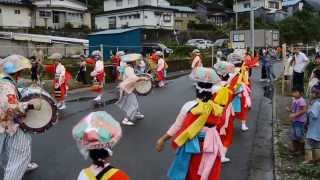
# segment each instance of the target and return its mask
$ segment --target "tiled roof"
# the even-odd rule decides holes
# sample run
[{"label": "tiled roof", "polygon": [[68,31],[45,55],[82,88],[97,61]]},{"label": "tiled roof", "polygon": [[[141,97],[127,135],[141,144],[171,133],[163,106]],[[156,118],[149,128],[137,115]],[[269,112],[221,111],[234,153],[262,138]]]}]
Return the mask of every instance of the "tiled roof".
[{"label": "tiled roof", "polygon": [[185,12],[195,12],[195,10],[189,7],[185,6],[171,6],[169,7],[178,11]]},{"label": "tiled roof", "polygon": [[118,34],[127,32],[132,31],[140,28],[128,28],[126,29],[116,29],[106,30],[94,33],[88,34],[91,35],[100,35],[104,34],[102,35],[109,34]]},{"label": "tiled roof", "polygon": [[0,4],[6,4],[21,5],[32,5],[32,4],[31,0],[0,0]]}]

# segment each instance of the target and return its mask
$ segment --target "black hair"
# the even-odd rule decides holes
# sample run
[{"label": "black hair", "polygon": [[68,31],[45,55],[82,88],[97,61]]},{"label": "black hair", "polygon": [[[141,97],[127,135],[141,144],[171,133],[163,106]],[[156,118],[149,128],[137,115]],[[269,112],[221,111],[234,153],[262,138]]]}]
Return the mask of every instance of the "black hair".
[{"label": "black hair", "polygon": [[108,151],[104,149],[94,149],[89,151],[89,156],[92,160],[93,164],[99,167],[104,167],[104,165],[105,165],[103,161],[101,161],[101,159],[105,159],[109,157],[110,157],[110,155]]},{"label": "black hair", "polygon": [[233,65],[236,67],[242,67],[242,63],[243,65],[242,61],[241,63],[237,63]]},{"label": "black hair", "polygon": [[318,78],[316,79],[320,80],[320,69],[316,69],[313,73],[315,78]]},{"label": "black hair", "polygon": [[[200,90],[196,89],[196,97],[205,102],[208,102],[212,97],[212,92],[210,91],[204,91],[200,92]],[[212,90],[211,89],[213,85],[214,84],[210,83],[198,82],[197,85],[201,88],[208,89]]]},{"label": "black hair", "polygon": [[292,89],[292,92],[297,92],[301,94],[302,96],[303,94],[303,90],[301,88],[295,87]]}]

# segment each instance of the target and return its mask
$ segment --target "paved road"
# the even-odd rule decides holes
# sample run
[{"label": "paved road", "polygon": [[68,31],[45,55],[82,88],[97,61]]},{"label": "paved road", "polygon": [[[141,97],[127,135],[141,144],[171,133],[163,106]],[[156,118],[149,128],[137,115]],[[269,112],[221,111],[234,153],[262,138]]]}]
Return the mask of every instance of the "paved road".
[{"label": "paved road", "polygon": [[[163,152],[157,153],[154,148],[157,138],[163,134],[174,120],[181,106],[188,100],[194,99],[194,92],[192,86],[192,82],[185,76],[171,81],[167,89],[155,89],[152,94],[146,97],[139,97],[142,109],[146,118],[133,127],[123,127],[124,136],[114,150],[113,165],[119,167],[124,170],[131,176],[133,180],[166,180],[166,172],[174,156],[174,154],[169,144]],[[93,109],[90,101],[85,100],[78,102],[70,102],[68,105],[68,110],[63,114],[64,118],[58,124],[43,135],[35,135],[33,139],[33,160],[40,164],[40,169],[26,175],[24,180],[72,180],[76,178],[80,170],[90,164],[80,154],[71,135],[72,127],[84,116]],[[247,180],[249,175],[254,142],[257,124],[257,120],[261,114],[261,103],[264,102],[263,93],[260,83],[257,81],[258,73],[254,71],[253,78],[253,107],[250,113],[249,131],[245,133],[240,132],[238,122],[236,125],[234,144],[229,154],[233,162],[223,166],[222,180]],[[124,117],[115,105],[109,105],[101,109],[107,111],[112,114],[115,118],[120,120]]]}]

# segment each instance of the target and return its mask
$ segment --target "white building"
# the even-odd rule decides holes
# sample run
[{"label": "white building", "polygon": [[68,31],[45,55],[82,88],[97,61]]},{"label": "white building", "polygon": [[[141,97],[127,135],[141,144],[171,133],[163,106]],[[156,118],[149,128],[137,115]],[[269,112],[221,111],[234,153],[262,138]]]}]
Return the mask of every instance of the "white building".
[{"label": "white building", "polygon": [[[256,9],[263,8],[271,10],[278,10],[282,9],[282,0],[255,0],[254,3],[254,7],[252,8]],[[250,0],[235,0],[235,2],[233,6],[233,11],[236,12],[247,12],[251,10],[251,7]]]},{"label": "white building", "polygon": [[11,1],[5,0],[0,0],[0,27],[5,28],[28,28],[32,27],[32,10],[33,6],[31,2],[18,0],[9,0]]},{"label": "white building", "polygon": [[170,8],[170,4],[165,0],[104,0],[104,12],[100,14],[95,17],[95,24],[97,29],[112,29],[134,27],[139,27],[149,29],[167,29],[172,30],[174,27],[174,9]]},{"label": "white building", "polygon": [[85,4],[75,0],[34,0],[33,4],[36,6],[36,10],[33,12],[34,22],[33,26],[45,27],[49,28],[60,29],[64,27],[67,23],[72,25],[74,28],[78,28],[84,25],[90,27],[91,27],[91,16]]}]

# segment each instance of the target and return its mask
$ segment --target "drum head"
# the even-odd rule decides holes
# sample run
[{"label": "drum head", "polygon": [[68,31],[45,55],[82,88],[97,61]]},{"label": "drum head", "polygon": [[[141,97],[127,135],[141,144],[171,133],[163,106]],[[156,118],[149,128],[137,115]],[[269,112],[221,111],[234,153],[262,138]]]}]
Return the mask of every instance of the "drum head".
[{"label": "drum head", "polygon": [[53,102],[50,98],[43,95],[39,96],[39,94],[30,94],[22,99],[23,102],[29,101],[32,102],[40,103],[42,107],[38,110],[28,110],[25,117],[20,125],[21,128],[27,131],[30,131],[36,133],[43,133],[53,125],[56,123],[57,119],[57,109]]},{"label": "drum head", "polygon": [[[140,81],[136,83],[135,88],[136,93],[139,95],[145,96],[149,94],[152,90],[152,80],[150,79],[149,80],[145,81]],[[141,76],[145,77],[149,77],[149,78],[151,77],[150,76],[146,74],[142,74],[138,76],[142,77]]]}]

